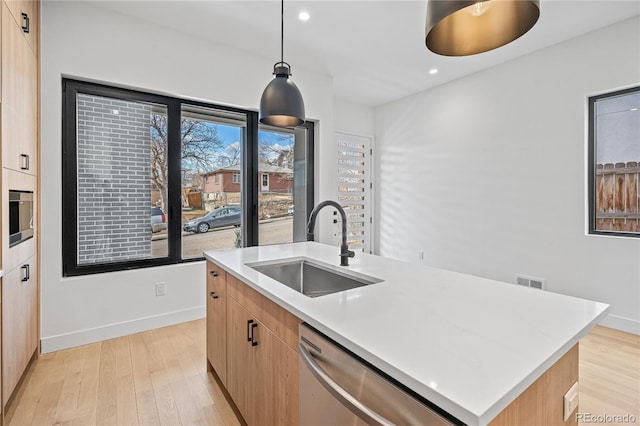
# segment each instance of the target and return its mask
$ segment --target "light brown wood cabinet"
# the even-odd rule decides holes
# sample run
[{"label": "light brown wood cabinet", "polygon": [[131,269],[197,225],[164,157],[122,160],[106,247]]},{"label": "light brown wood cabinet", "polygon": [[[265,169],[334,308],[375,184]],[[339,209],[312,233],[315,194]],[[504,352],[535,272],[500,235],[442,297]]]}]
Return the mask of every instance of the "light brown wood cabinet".
[{"label": "light brown wood cabinet", "polygon": [[39,2],[32,0],[5,0],[5,2],[11,15],[18,25],[21,30],[25,28],[22,32],[30,47],[34,54],[37,55],[39,48]]},{"label": "light brown wood cabinet", "polygon": [[[37,176],[38,163],[38,58],[29,43],[29,39],[17,22],[8,7],[9,3],[3,2],[2,11],[2,101],[1,105],[2,127],[2,161],[3,167]],[[17,2],[20,10],[38,9],[36,2],[28,1]],[[38,21],[30,23],[30,35],[33,36],[31,30],[36,31]]]},{"label": "light brown wood cabinet", "polygon": [[[265,343],[261,337],[263,330],[251,330],[252,315],[237,302],[233,299],[229,299],[228,305],[227,350],[228,361],[227,366],[227,390],[248,425],[256,424],[257,415],[257,400],[255,392],[251,392],[251,386],[258,387],[258,380],[261,373],[259,369],[258,357],[265,349]],[[251,342],[249,337],[251,332],[255,335],[256,341],[262,343],[259,348],[251,346]],[[257,321],[254,325],[258,326]]]},{"label": "light brown wood cabinet", "polygon": [[[224,275],[227,291],[219,294],[226,300],[226,341],[214,334],[220,331],[222,322],[218,317],[220,311],[210,314],[208,301],[207,336],[209,367],[214,370],[223,383],[237,408],[248,425],[298,425],[298,357],[297,348],[299,319],[229,274]],[[211,262],[207,262],[207,297],[211,298],[209,288],[221,288],[215,284],[223,275],[218,272],[216,277],[212,277],[211,271],[223,271]],[[223,365],[218,359],[221,349],[214,350],[210,347],[216,344],[226,344],[226,361]],[[215,363],[226,366],[224,373],[215,367]],[[213,305],[221,299],[215,299]]]},{"label": "light brown wood cabinet", "polygon": [[23,373],[37,349],[38,343],[38,325],[37,321],[38,297],[37,274],[37,256],[33,256],[21,265],[3,277],[2,282],[2,322],[3,326],[2,341],[2,348],[3,406],[7,403]]},{"label": "light brown wood cabinet", "polygon": [[207,295],[206,299],[207,315],[207,357],[212,367],[217,373],[223,384],[226,384],[227,361],[226,356],[227,340],[226,342],[227,304],[226,277],[226,272],[222,269],[214,266],[212,262],[207,262]]},{"label": "light brown wood cabinet", "polygon": [[[0,426],[2,425],[5,410],[30,362],[39,350],[39,321],[38,222],[39,116],[39,34],[40,4],[38,0],[2,0],[0,8],[0,115],[1,121],[0,136],[3,171],[0,199],[2,203],[2,219],[0,223],[2,268],[5,274],[2,279],[0,305],[0,327],[2,334],[0,349],[1,358],[0,379]],[[32,191],[34,195],[33,215],[34,237],[9,248],[9,190]]]}]

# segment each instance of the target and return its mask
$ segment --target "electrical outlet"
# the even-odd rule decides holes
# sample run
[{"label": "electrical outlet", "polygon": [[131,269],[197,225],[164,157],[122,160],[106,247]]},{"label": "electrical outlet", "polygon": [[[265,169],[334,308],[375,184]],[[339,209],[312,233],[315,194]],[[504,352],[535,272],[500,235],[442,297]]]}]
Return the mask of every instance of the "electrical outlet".
[{"label": "electrical outlet", "polygon": [[574,384],[564,396],[563,400],[564,404],[564,421],[566,422],[574,411],[575,411],[578,406],[579,397],[578,386],[578,382],[575,382]]},{"label": "electrical outlet", "polygon": [[164,296],[165,294],[165,282],[159,282],[155,284],[155,290],[156,296]]}]

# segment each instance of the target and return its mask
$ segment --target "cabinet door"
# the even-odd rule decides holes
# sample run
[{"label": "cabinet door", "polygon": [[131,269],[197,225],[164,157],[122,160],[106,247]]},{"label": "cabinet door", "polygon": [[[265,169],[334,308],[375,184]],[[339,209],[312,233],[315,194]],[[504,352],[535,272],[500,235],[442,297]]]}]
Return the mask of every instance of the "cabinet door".
[{"label": "cabinet door", "polygon": [[252,423],[249,415],[250,399],[248,382],[251,376],[250,366],[252,363],[252,348],[248,338],[250,331],[250,326],[249,321],[253,319],[250,314],[237,302],[233,298],[228,298],[227,307],[227,389],[240,412],[250,426]]},{"label": "cabinet door", "polygon": [[211,262],[207,262],[207,293],[206,297],[207,303],[207,357],[211,365],[222,382],[226,386],[226,348],[226,336],[227,332],[226,327],[227,304],[226,285],[226,272]]},{"label": "cabinet door", "polygon": [[228,350],[227,371],[227,389],[248,425],[298,425],[298,366],[297,353],[278,338],[233,298],[228,298],[227,346]]},{"label": "cabinet door", "polygon": [[30,174],[36,175],[38,167],[37,146],[37,128],[38,118],[37,103],[38,91],[37,58],[4,1],[2,7],[2,71],[1,75],[2,91],[1,113],[2,117],[2,162],[4,167]]},{"label": "cabinet door", "polygon": [[2,280],[2,354],[3,358],[2,367],[2,386],[3,404],[5,404],[11,395],[37,347],[37,317],[37,259],[35,255],[22,265],[8,273]]},{"label": "cabinet door", "polygon": [[248,425],[277,425],[273,421],[275,407],[273,403],[274,396],[271,351],[273,335],[233,298],[229,298],[228,307],[228,332],[227,389],[243,417]]},{"label": "cabinet door", "polygon": [[5,0],[9,11],[14,20],[21,29],[24,27],[22,31],[23,35],[31,47],[32,51],[37,55],[38,50],[39,30],[39,1],[35,0]]},{"label": "cabinet door", "polygon": [[[38,347],[39,335],[38,323],[39,325],[38,298],[38,264],[37,255],[32,257],[24,264],[28,266],[28,280],[23,283],[23,288],[22,301],[24,304],[24,320],[26,324],[27,332],[24,343],[25,347],[24,363],[25,368]],[[23,274],[25,271],[21,267]]]}]

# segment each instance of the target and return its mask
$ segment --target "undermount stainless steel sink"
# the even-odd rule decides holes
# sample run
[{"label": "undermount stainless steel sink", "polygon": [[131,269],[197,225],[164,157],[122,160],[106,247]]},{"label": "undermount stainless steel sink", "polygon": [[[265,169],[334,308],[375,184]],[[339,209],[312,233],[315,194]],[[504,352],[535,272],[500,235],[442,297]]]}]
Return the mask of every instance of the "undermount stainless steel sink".
[{"label": "undermount stainless steel sink", "polygon": [[317,297],[376,283],[382,282],[383,280],[358,273],[338,270],[338,266],[334,267],[317,261],[305,258],[293,258],[273,261],[252,263],[247,266],[309,297]]}]

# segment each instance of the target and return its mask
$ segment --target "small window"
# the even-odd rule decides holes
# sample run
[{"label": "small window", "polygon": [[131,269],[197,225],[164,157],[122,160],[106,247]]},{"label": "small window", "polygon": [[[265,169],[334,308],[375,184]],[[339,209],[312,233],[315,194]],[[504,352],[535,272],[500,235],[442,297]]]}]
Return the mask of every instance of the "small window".
[{"label": "small window", "polygon": [[640,237],[640,87],[634,87],[589,98],[589,233],[621,236]]},{"label": "small window", "polygon": [[262,174],[262,190],[264,191],[268,191],[269,187],[269,175],[267,174]]},{"label": "small window", "polygon": [[220,177],[219,173],[216,173],[215,176],[215,183],[216,185],[220,183]]},{"label": "small window", "polygon": [[236,184],[240,184],[240,174],[238,173],[233,173],[233,183]]}]

